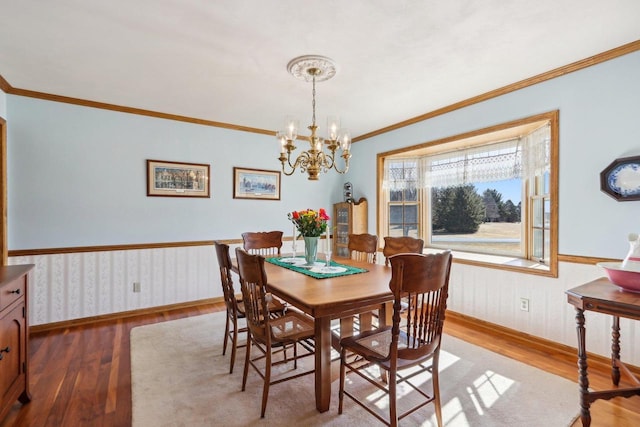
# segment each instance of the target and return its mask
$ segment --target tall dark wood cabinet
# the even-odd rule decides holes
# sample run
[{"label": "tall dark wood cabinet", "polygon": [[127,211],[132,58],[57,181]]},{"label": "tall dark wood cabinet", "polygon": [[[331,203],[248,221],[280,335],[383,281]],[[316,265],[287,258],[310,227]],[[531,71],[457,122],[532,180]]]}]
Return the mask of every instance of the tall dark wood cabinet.
[{"label": "tall dark wood cabinet", "polygon": [[333,252],[336,256],[343,257],[349,257],[348,244],[348,234],[360,234],[368,232],[368,206],[366,198],[361,198],[358,202],[343,202],[334,204],[333,221],[335,228],[334,233]]},{"label": "tall dark wood cabinet", "polygon": [[35,266],[30,265],[0,266],[0,421],[4,418],[16,400],[27,404],[31,399],[29,390],[28,341],[28,319],[27,312],[28,273]]}]

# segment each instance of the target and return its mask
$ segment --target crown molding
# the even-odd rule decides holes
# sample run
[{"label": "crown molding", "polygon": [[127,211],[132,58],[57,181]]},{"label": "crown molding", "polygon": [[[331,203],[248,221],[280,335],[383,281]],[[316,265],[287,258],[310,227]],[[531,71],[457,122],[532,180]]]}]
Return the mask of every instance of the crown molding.
[{"label": "crown molding", "polygon": [[6,92],[13,95],[28,97],[94,108],[109,110],[164,119],[208,126],[261,134],[272,136],[275,135],[275,131],[268,130],[244,126],[191,117],[165,113],[149,110],[118,105],[65,96],[46,93],[24,89],[14,88],[9,85],[9,89]]},{"label": "crown molding", "polygon": [[0,90],[5,91],[3,92],[8,93],[13,89],[9,83],[4,79],[2,75],[0,75]]},{"label": "crown molding", "polygon": [[590,67],[636,51],[640,50],[640,39],[610,50],[587,58],[526,79],[503,87],[450,105],[424,114],[353,138],[351,142],[357,142],[385,133],[395,130],[460,109],[530,86]]},{"label": "crown molding", "polygon": [[[485,93],[415,117],[359,136],[353,138],[351,142],[357,142],[398,129],[472,105],[521,89],[605,62],[630,53],[640,50],[640,39],[627,44],[532,77]],[[22,89],[12,87],[0,74],[0,89],[9,94],[35,98],[121,112],[209,126],[273,136],[275,131],[244,126],[148,110],[117,105]]]}]

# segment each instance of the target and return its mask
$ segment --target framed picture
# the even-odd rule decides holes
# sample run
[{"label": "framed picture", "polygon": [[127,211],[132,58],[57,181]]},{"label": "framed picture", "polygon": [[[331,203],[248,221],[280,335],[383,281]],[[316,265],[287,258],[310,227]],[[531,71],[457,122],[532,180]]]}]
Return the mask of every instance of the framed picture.
[{"label": "framed picture", "polygon": [[156,160],[147,160],[147,196],[188,197],[197,197],[210,198],[210,169],[209,164],[184,163]]},{"label": "framed picture", "polygon": [[636,201],[640,200],[640,156],[634,156],[614,160],[611,164],[601,172],[600,176],[601,190],[613,198],[618,201]]},{"label": "framed picture", "polygon": [[280,200],[280,172],[276,171],[255,169],[250,169],[234,167],[234,181],[233,197],[237,199],[252,199],[275,200]]}]

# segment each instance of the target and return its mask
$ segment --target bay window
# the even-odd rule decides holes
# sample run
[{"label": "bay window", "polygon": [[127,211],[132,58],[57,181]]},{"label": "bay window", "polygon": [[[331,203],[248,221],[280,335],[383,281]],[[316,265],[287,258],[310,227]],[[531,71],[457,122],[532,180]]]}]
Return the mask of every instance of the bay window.
[{"label": "bay window", "polygon": [[552,112],[482,130],[379,155],[379,170],[384,173],[379,179],[379,236],[407,236],[423,238],[427,250],[450,249],[458,253],[457,259],[472,263],[491,264],[509,269],[526,270],[538,274],[557,275],[557,147],[558,112]]}]

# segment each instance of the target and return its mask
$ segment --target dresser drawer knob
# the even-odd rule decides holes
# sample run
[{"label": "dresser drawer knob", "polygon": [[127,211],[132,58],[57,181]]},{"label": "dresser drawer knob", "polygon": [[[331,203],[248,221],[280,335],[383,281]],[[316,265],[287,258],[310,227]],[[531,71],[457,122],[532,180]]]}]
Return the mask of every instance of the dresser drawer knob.
[{"label": "dresser drawer knob", "polygon": [[9,292],[11,294],[15,294],[20,295],[21,291],[21,290],[22,289],[18,288],[14,290]]}]

